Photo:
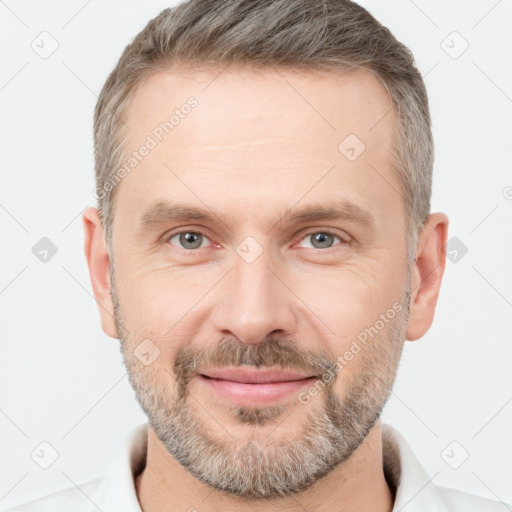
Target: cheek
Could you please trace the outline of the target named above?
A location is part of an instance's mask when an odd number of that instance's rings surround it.
[[[371,272],[363,272],[356,268],[338,271],[337,275],[325,280],[322,286],[312,286],[312,282],[300,287],[296,294],[302,297],[310,310],[308,315],[316,330],[326,334],[320,338],[333,362],[338,362],[338,368],[343,368],[339,379],[343,382],[342,387],[355,375],[359,373],[364,362],[363,354],[369,344],[380,344],[384,351],[389,343],[390,329],[396,322],[402,306],[399,301],[403,291],[400,275],[393,276],[392,269],[388,268],[387,273]]]
[[[392,270],[366,269],[348,266],[342,270],[320,273],[315,278],[302,281],[300,276],[295,277],[294,290],[309,308],[311,317],[317,316],[334,334],[341,350],[344,343],[350,340],[366,327],[374,324],[381,314],[386,312],[401,295],[401,284],[399,276],[393,277]]]
[[[191,283],[191,280],[164,270],[139,272],[132,273],[123,286],[123,294],[120,298],[123,316],[129,331],[126,342],[128,349],[135,354],[149,353],[151,359],[155,352],[158,356],[148,370],[147,376],[153,375],[154,368],[158,370],[157,378],[166,380],[172,372],[172,366],[178,352],[195,338],[206,324],[209,304],[205,293],[211,286],[206,278],[198,279]]]
[[[175,272],[170,268],[142,266],[134,267],[132,271],[127,268],[124,272],[120,272],[121,279],[125,278],[117,287],[119,291],[119,299],[131,323],[141,329],[150,329],[157,332],[166,327],[171,328],[179,319],[184,317],[203,296],[208,285],[208,280],[201,276],[182,275]]]

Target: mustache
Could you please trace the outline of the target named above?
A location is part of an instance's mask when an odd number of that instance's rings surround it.
[[[338,367],[323,350],[312,352],[303,349],[296,343],[290,340],[282,338],[269,338],[258,344],[247,344],[232,338],[223,338],[218,344],[201,347],[196,347],[192,344],[185,345],[176,355],[174,363],[174,372],[176,377],[187,382],[196,372],[198,368],[211,368],[249,366],[257,368],[275,368],[298,371],[313,375],[320,375],[327,372],[336,377],[338,372]]]

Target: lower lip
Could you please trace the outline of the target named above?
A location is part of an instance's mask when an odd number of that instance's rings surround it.
[[[219,379],[208,378],[200,375],[200,380],[212,390],[222,396],[241,405],[256,405],[267,404],[278,401],[294,393],[298,393],[303,388],[312,385],[317,378],[313,377],[294,381],[275,382],[260,384],[243,383]]]

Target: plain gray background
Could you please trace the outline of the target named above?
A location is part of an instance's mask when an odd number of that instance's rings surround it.
[[[107,337],[101,330],[84,255],[81,211],[94,203],[92,115],[98,93],[126,44],[158,11],[176,4],[162,1],[104,0],[43,2],[0,0],[1,64],[0,68],[1,152],[0,216],[2,239],[0,282],[1,347],[0,366],[0,507],[4,508],[99,475],[118,444],[133,426],[146,421],[128,384],[117,341]],[[438,3],[421,0],[371,0],[360,2],[412,50],[429,92],[436,150],[432,211],[444,211],[449,217],[452,261],[448,261],[434,324],[423,339],[407,343],[396,385],[383,417],[406,437],[434,483],[463,489],[487,497],[512,503],[512,335],[512,169],[512,65],[511,0],[452,0]],[[30,456],[44,442],[51,443],[59,456],[47,470],[38,466]],[[42,263],[32,251],[43,236],[49,238],[58,251]]]

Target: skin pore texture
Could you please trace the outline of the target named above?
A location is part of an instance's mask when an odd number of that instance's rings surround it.
[[[127,112],[126,156],[146,144],[152,147],[117,186],[113,222],[113,259],[109,258],[97,209],[89,208],[84,212],[85,250],[103,329],[110,337],[119,338],[130,381],[149,422],[147,464],[135,483],[143,512],[190,510],[213,512],[287,510],[390,512],[395,492],[389,488],[383,470],[380,413],[393,383],[405,339],[414,341],[424,335],[432,323],[444,269],[448,219],[443,213],[432,213],[419,236],[416,261],[407,269],[406,224],[400,184],[392,169],[392,131],[396,119],[384,86],[371,72],[360,70],[337,76],[270,69],[189,70],[162,70],[149,76],[137,90]],[[242,406],[214,391],[200,374],[204,370],[231,367],[291,370],[318,378],[302,391],[263,405]],[[351,133],[365,143],[364,151],[352,162],[337,147]],[[194,107],[182,109],[172,130],[155,129],[192,97]],[[339,218],[320,213],[321,208],[342,208]],[[150,364],[141,361],[140,352],[150,353]],[[316,216],[297,215],[308,207]],[[308,391],[314,382],[321,384],[315,393]],[[190,208],[201,210],[208,215],[191,214]],[[372,336],[360,337],[372,327]]]

